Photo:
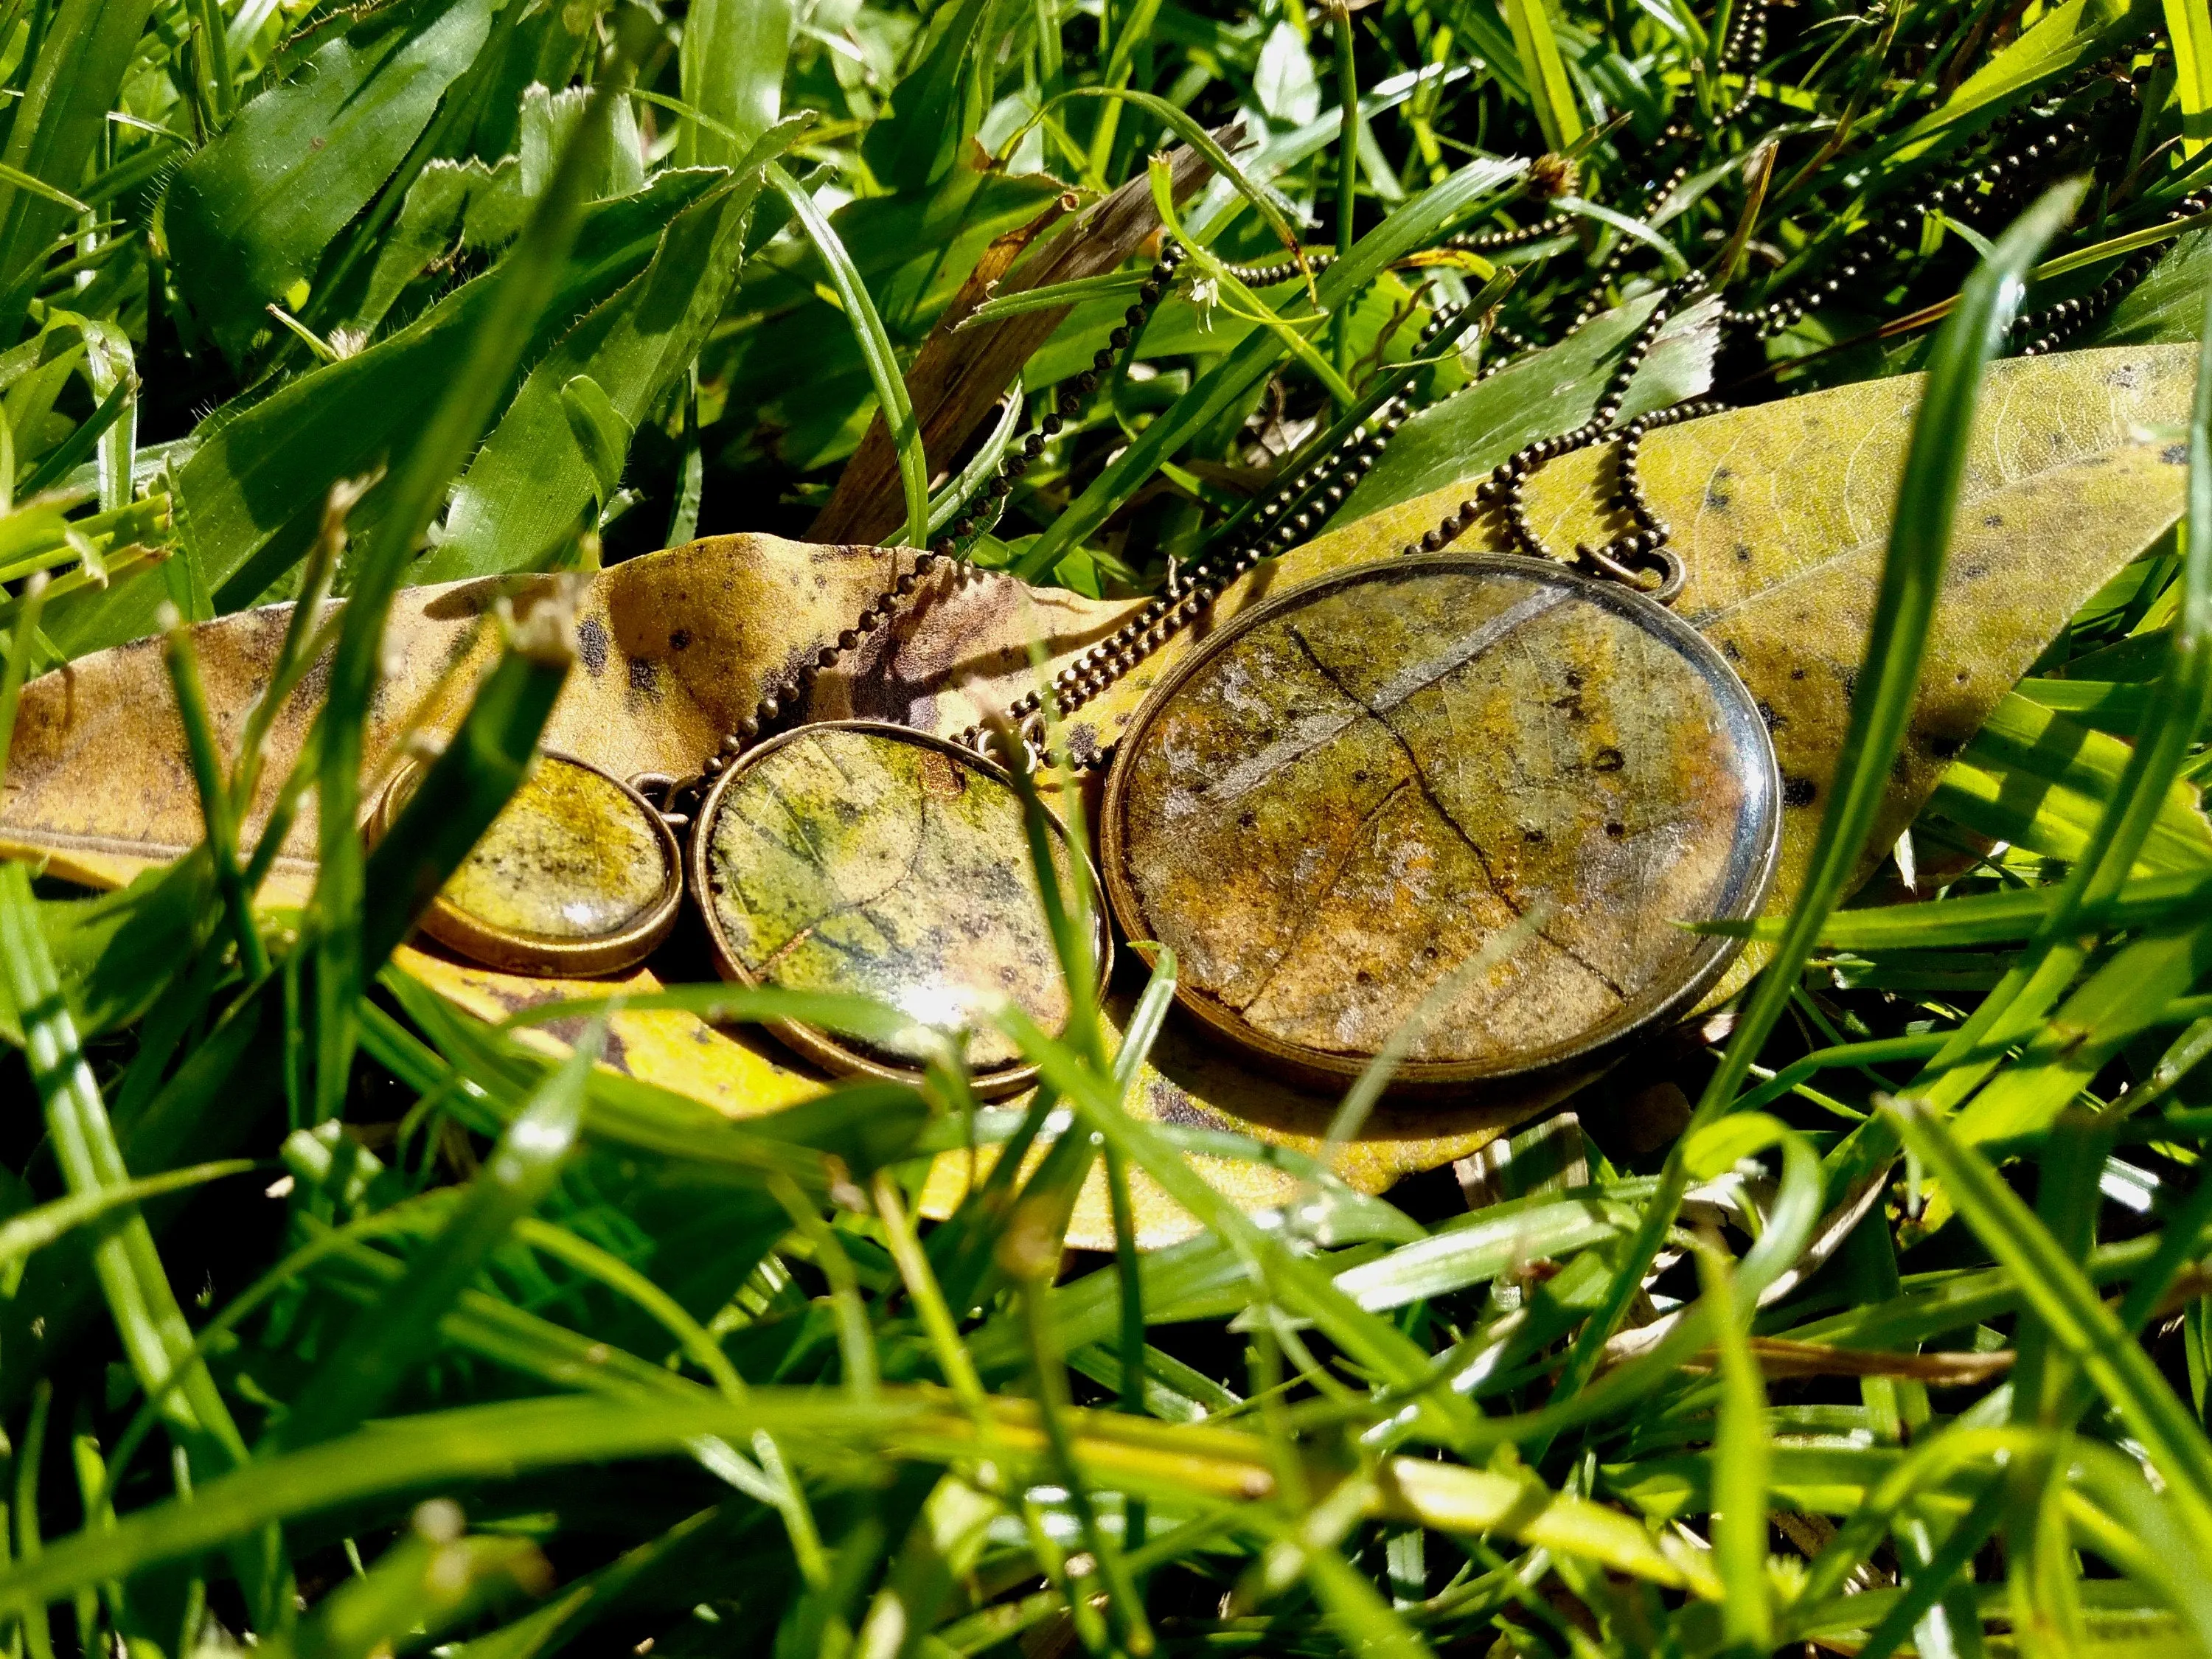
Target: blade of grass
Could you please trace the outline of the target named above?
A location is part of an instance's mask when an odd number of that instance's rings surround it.
[[[1125,88],[1097,87],[1070,88],[1052,100],[1053,104],[1076,98],[1107,99],[1133,104],[1155,117],[1208,161],[1218,177],[1225,180],[1258,211],[1276,239],[1293,254],[1302,272],[1305,267],[1300,241],[1287,204],[1279,194],[1242,168],[1206,129],[1183,108],[1156,94]],[[1218,235],[1219,225],[1209,228]]]
[[[1950,948],[2027,940],[2041,931],[2062,900],[2063,886],[2054,885],[1978,894],[1911,906],[1878,907],[1834,912],[1826,920],[1815,939],[1817,945],[1855,951]],[[2212,896],[2212,873],[2187,872],[2130,877],[2103,907],[2085,908],[2076,919],[2080,924],[2114,929],[2130,928],[2201,912]],[[1697,931],[1767,941],[1782,938],[1788,917],[1769,917],[1753,923],[1700,924]]]
[[[683,1011],[708,1024],[760,1024],[783,1019],[822,1026],[878,1043],[909,1040],[916,1030],[913,1020],[887,1005],[858,994],[793,991],[779,988],[716,984],[682,986],[647,993],[610,990],[605,995],[561,998],[526,1006],[506,1017],[493,1029],[507,1031],[605,1013],[611,998],[618,995],[626,1012]]]
[[[545,606],[515,630],[512,647],[486,676],[446,749],[430,767],[368,860],[363,879],[366,894],[358,944],[360,962],[373,970],[380,968],[530,773],[538,739],[574,659],[562,607]]]
[[[1131,272],[1081,278],[1032,289],[985,301],[954,325],[954,332],[1030,312],[1054,309],[1093,300],[1134,298],[1146,280],[1146,273]]]
[[[1254,294],[1227,264],[1188,236],[1176,213],[1172,197],[1172,178],[1164,158],[1153,157],[1149,173],[1154,205],[1166,230],[1181,240],[1188,258],[1216,289],[1215,302],[1233,316],[1255,322],[1275,335],[1290,355],[1306,366],[1329,392],[1340,410],[1356,402],[1356,396],[1338,372],[1304,334]]]
[[[1715,1443],[1713,1547],[1715,1564],[1726,1592],[1721,1604],[1723,1634],[1730,1650],[1741,1655],[1765,1654],[1774,1644],[1774,1611],[1766,1572],[1769,1486],[1767,1402],[1759,1370],[1747,1342],[1749,1309],[1743,1307],[1735,1283],[1735,1265],[1714,1250],[1697,1252],[1700,1284],[1711,1311],[1708,1325],[1716,1343],[1721,1392]]]
[[[301,568],[300,589],[265,685],[247,712],[232,787],[232,810],[240,817],[251,807],[266,762],[268,734],[286,701],[323,652],[318,647],[325,642],[324,609],[347,542],[346,518],[376,480],[374,476],[337,483],[327,494],[318,533]]]
[[[1018,374],[1006,393],[1000,418],[959,473],[932,497],[927,533],[934,538],[984,491],[1018,433],[1024,414],[1024,386]]]
[[[2028,1305],[2141,1443],[2201,1559],[2212,1559],[2212,1445],[2148,1357],[2100,1298],[2061,1245],[1979,1155],[1917,1098],[1903,1097],[1890,1113],[1908,1147],[1950,1193],[1962,1218],[2015,1279]]]
[[[0,343],[15,340],[33,295],[28,278],[44,260],[47,248],[84,206],[55,183],[83,179],[102,140],[107,112],[118,106],[153,8],[147,0],[64,0],[41,15],[24,34],[18,88],[0,165]]]
[[[1559,197],[1553,204],[1558,210],[1605,224],[1658,252],[1666,265],[1669,277],[1678,279],[1688,274],[1688,263],[1674,246],[1640,218],[1574,196]]]
[[[1958,1105],[1995,1070],[2007,1048],[2040,1035],[2048,1013],[2082,968],[2096,940],[2080,926],[2083,916],[2110,904],[2123,889],[2157,822],[2212,704],[2212,326],[2205,331],[2188,440],[2190,465],[2179,605],[2170,629],[2171,653],[2118,783],[2080,864],[2068,875],[2056,902],[2026,951],[1929,1067],[1930,1077],[1914,1085],[1941,1109]],[[2003,1131],[2002,1118],[1969,1108],[1960,1130],[1971,1139]],[[2208,290],[2206,317],[2212,320],[2212,290]]]
[[[0,1274],[10,1270],[27,1256],[70,1232],[118,1209],[137,1205],[145,1200],[191,1188],[261,1167],[251,1159],[240,1159],[204,1164],[92,1190],[77,1192],[20,1213],[0,1224]]]
[[[2167,40],[2174,54],[2177,93],[2183,117],[2182,141],[2184,155],[2193,156],[2212,138],[2212,7],[2203,0],[2163,0]]]
[[[1338,87],[1340,125],[1337,149],[1336,257],[1340,261],[1348,257],[1353,246],[1359,161],[1358,147],[1360,126],[1353,26],[1349,5],[1343,0],[1334,0],[1327,8],[1333,35]],[[1351,359],[1347,315],[1340,309],[1333,320],[1333,350],[1337,374],[1344,378],[1349,376]]]
[[[1261,330],[1248,337],[1156,419],[1051,523],[1013,567],[1015,574],[1029,579],[1051,568],[1135,493],[1164,460],[1222,414],[1273,368],[1281,352],[1280,341]],[[1472,161],[1402,206],[1355,244],[1351,257],[1333,265],[1316,285],[1320,312],[1346,302],[1397,258],[1439,240],[1447,228],[1525,171],[1525,163],[1487,159]]]
[[[0,663],[0,783],[4,783],[20,703],[21,692],[40,637],[40,623],[50,581],[44,571],[34,573],[21,591],[14,626],[9,635],[4,661]]]
[[[1692,1115],[1693,1129],[1726,1113],[1761,1048],[1787,1008],[1814,937],[1846,886],[1880,805],[1912,707],[1949,543],[1984,369],[2005,343],[2024,295],[2026,274],[2047,241],[2069,218],[2082,191],[2075,184],[2048,192],[2003,234],[1995,258],[1979,264],[1966,284],[1960,310],[1938,337],[1914,424],[1869,635],[1832,788],[1814,846],[1799,902]],[[1687,1135],[1669,1157],[1662,1185],[1634,1241],[1625,1249],[1605,1304],[1586,1322],[1559,1376],[1551,1398],[1566,1402],[1584,1389],[1673,1223],[1688,1180],[1682,1152]]]
[[[1388,1382],[1417,1391],[1433,1381],[1426,1355],[1393,1326],[1367,1313],[1336,1286],[1322,1267],[1290,1251],[1279,1234],[1264,1228],[1206,1181],[1178,1151],[1164,1144],[1152,1128],[1121,1111],[1104,1081],[1080,1064],[1072,1050],[1051,1039],[1016,1008],[1001,1011],[1000,1024],[1107,1144],[1117,1146],[1206,1230],[1230,1243],[1265,1296],[1316,1323],[1347,1355]],[[1439,1427],[1473,1425],[1463,1401],[1425,1393],[1420,1409],[1439,1419]]]
[[[42,1555],[0,1574],[0,1617],[15,1616],[75,1589],[206,1551],[238,1534],[276,1522],[476,1479],[508,1479],[531,1470],[685,1455],[690,1443],[708,1435],[740,1443],[763,1430],[793,1447],[864,1447],[872,1457],[939,1463],[975,1459],[982,1449],[973,1420],[936,1389],[888,1389],[872,1407],[805,1389],[759,1388],[741,1402],[722,1401],[703,1390],[687,1401],[573,1396],[487,1404],[426,1413],[264,1461],[197,1488],[189,1501],[164,1501],[49,1544]],[[1384,1462],[1370,1505],[1373,1515],[1471,1538],[1493,1531],[1580,1555],[1650,1582],[1713,1598],[1720,1586],[1700,1560],[1663,1549],[1639,1522],[1600,1503],[1551,1492],[1523,1474],[1508,1474],[1404,1456]],[[1180,1508],[1238,1504],[1274,1489],[1265,1442],[1252,1434],[1202,1425],[1170,1425],[1078,1410],[1068,1414],[1075,1450],[1092,1480],[1169,1499]],[[1002,1398],[990,1404],[999,1467],[1019,1475],[1044,1473],[1048,1455],[1032,1405]]]
[[[929,521],[928,465],[919,428],[896,355],[881,318],[854,262],[837,233],[808,193],[778,164],[770,162],[766,177],[787,202],[824,266],[858,346],[888,429],[897,451],[908,515],[906,545],[927,546]]]
[[[46,1103],[48,1133],[58,1164],[73,1194],[99,1194],[132,1180],[82,1050],[35,912],[27,871],[21,865],[0,866],[0,967],[21,1022],[33,1079]],[[195,1346],[192,1334],[175,1298],[150,1230],[135,1205],[122,1206],[92,1247],[93,1268],[140,1388],[152,1391]],[[195,1364],[169,1401],[166,1419],[196,1467],[214,1474],[245,1462],[246,1447],[219,1389],[204,1367]],[[270,1532],[251,1540],[228,1540],[259,1623],[280,1628],[289,1609],[289,1577],[276,1535]]]
[[[770,1191],[813,1248],[813,1261],[828,1282],[847,1389],[854,1400],[872,1404],[878,1395],[878,1380],[875,1338],[854,1265],[833,1227],[823,1219],[817,1206],[787,1177],[778,1177],[769,1182]]]
[[[1545,0],[1504,0],[1504,9],[1537,120],[1549,150],[1555,155],[1565,155],[1583,134],[1584,127],[1573,88]]]
[[[16,1556],[26,1563],[36,1559],[43,1548],[38,1500],[39,1482],[52,1399],[52,1379],[41,1377],[34,1386],[21,1445],[15,1451],[12,1490]],[[47,1608],[43,1604],[21,1613],[19,1628],[34,1659],[53,1659],[54,1650]]]
[[[288,1449],[337,1438],[375,1414],[413,1367],[437,1346],[440,1322],[490,1254],[550,1193],[575,1144],[581,1121],[585,1080],[599,1052],[604,1028],[595,1026],[575,1044],[569,1057],[514,1120],[434,1239],[429,1241],[404,1279],[376,1304],[358,1315],[296,1395],[292,1410],[275,1431],[275,1446]]]
[[[397,1647],[434,1638],[519,1593],[541,1593],[550,1586],[552,1571],[535,1545],[527,1539],[458,1535],[461,1512],[452,1504],[430,1503],[416,1509],[410,1528],[386,1549],[367,1575],[339,1585],[288,1637],[258,1644],[254,1651],[270,1659],[372,1659]]]
[[[219,752],[198,657],[189,629],[171,612],[162,647],[201,806],[204,842],[236,944],[240,968],[250,982],[259,981],[269,971],[269,958],[239,865],[236,831],[222,757]]]
[[[318,768],[319,836],[315,916],[315,1118],[336,1116],[357,1039],[356,1009],[366,984],[363,929],[365,878],[357,823],[364,720],[380,674],[386,613],[418,540],[493,412],[556,292],[580,226],[586,203],[606,162],[612,107],[638,57],[659,33],[654,21],[634,6],[621,13],[594,82],[590,104],[514,246],[502,263],[497,305],[489,307],[428,421],[393,471],[381,516],[353,574],[350,596],[330,671]]]

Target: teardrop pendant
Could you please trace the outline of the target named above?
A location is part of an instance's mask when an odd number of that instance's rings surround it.
[[[1048,1034],[1065,1029],[1071,1006],[1030,862],[1022,801],[1004,769],[959,745],[900,726],[864,720],[811,724],[751,749],[719,779],[699,809],[688,855],[690,882],[721,973],[740,983],[867,994],[906,1013],[921,1027],[965,1032],[975,1087],[1000,1094],[1027,1084],[1036,1069],[988,1018],[1000,1001],[1010,1000]],[[830,1070],[908,1080],[918,1077],[935,1041],[918,1030],[913,1042],[866,1048],[803,1025],[782,1024],[778,1035]],[[1083,855],[1055,819],[1051,825],[1063,891]],[[1094,965],[1103,983],[1109,952],[1103,917],[1094,917]]]

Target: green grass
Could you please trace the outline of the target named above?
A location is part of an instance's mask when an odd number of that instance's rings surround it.
[[[2212,354],[2185,433],[2189,516],[2072,619],[1866,896],[1917,865],[1917,904],[1877,907],[1851,892],[1918,684],[1985,365],[2022,343],[2013,324],[2132,270],[2068,344],[2197,341],[2208,332],[2207,230],[2173,217],[2208,183],[2202,0],[1778,9],[1759,63],[1729,57],[1743,5],[1390,0],[1358,9],[1170,0],[702,0],[680,9],[415,0],[357,10],[234,0],[0,3],[0,757],[25,679],[109,645],[159,636],[205,844],[117,897],[0,869],[0,1643],[8,1655],[380,1654],[1600,1654],[2212,1652],[2212,1074],[2207,855],[2173,830],[2212,769]],[[851,538],[925,540],[1023,428],[1006,386],[1041,416],[1120,320],[1152,254],[1133,237],[1042,300],[1002,290],[980,319],[1035,331],[1003,380],[948,412],[913,365],[988,246],[1079,187],[1175,222],[1220,303],[1168,298],[1103,393],[1035,458],[975,559],[1097,596],[1148,592],[1239,514],[1255,468],[1364,415],[1399,383],[1433,397],[1468,381],[1490,319],[1553,349],[1407,440],[1369,489],[1402,501],[1584,418],[1670,271],[1723,273],[1730,306],[1810,296],[1802,322],[1720,353],[1712,390],[1736,403],[1926,370],[1865,659],[1803,896],[1753,929],[1772,954],[1723,1018],[1650,1045],[1510,1140],[1471,1198],[1440,1171],[1368,1197],[1312,1163],[1298,1204],[1254,1216],[1206,1183],[1193,1152],[1296,1161],[1232,1134],[1140,1121],[1124,1099],[1172,1006],[1173,962],[1155,971],[1116,1053],[1096,1021],[1082,892],[1052,907],[1078,1015],[1060,1039],[1008,1017],[1041,1090],[981,1108],[949,1061],[919,1087],[863,1082],[744,1122],[600,1066],[592,1000],[483,1025],[390,966],[415,917],[523,777],[568,664],[557,629],[520,623],[404,812],[372,853],[350,830],[392,594],[419,581],[613,563],[701,532],[806,533],[848,463],[875,483],[832,510]],[[245,834],[267,714],[226,754],[190,623],[335,592],[348,609],[284,635],[280,688],[324,665],[331,696],[264,834]],[[2069,162],[1978,185],[1870,277],[1821,289],[1857,228],[2013,144],[2002,124],[2047,101],[2081,130]],[[682,985],[630,1006],[868,1028],[880,1009]],[[311,803],[323,828],[314,899],[296,915],[252,908],[283,825]],[[918,1213],[930,1160],[984,1139],[1011,1152],[945,1219]],[[1141,1174],[1200,1224],[1184,1243],[1139,1252],[1131,1182]],[[1556,210],[1569,228],[1495,259],[1420,255]],[[1120,1248],[1063,1251],[1074,1194],[1100,1176]],[[1662,344],[1633,407],[1703,392],[1702,358]],[[2010,845],[1975,835],[1966,772],[2016,808]],[[1422,366],[1405,361],[1414,326],[1480,297]],[[2079,737],[2063,793],[2048,787],[2051,732]],[[1155,150],[1196,147],[1181,192]]]

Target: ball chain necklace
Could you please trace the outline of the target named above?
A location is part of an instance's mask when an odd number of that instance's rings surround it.
[[[1139,954],[1171,946],[1184,1008],[1250,1054],[1305,1082],[1337,1083],[1360,1072],[1401,1029],[1400,1086],[1437,1090],[1585,1063],[1691,1006],[1723,972],[1738,945],[1677,925],[1756,915],[1779,848],[1780,780],[1757,702],[1717,651],[1669,609],[1686,574],[1638,475],[1644,435],[1720,407],[1697,401],[1620,421],[1628,388],[1667,320],[1706,290],[1694,274],[1661,289],[1585,422],[1510,454],[1456,510],[1397,555],[1312,580],[1211,631],[1146,697],[1112,749],[1099,827],[1103,882],[1063,824],[1046,815],[1062,884],[1088,876]],[[1305,539],[1341,503],[1411,411],[1403,395],[1346,416],[1292,477],[1233,520],[1170,587],[1003,714],[951,739],[878,720],[812,721],[778,730],[813,686],[987,528],[1030,462],[1096,392],[1173,283],[1182,250],[1170,240],[1111,336],[968,508],[838,635],[769,690],[704,766],[688,822],[597,766],[552,753],[431,907],[423,930],[459,954],[515,972],[601,975],[635,966],[669,933],[689,888],[720,973],[742,983],[868,994],[908,1015],[914,1036],[865,1043],[793,1022],[775,1028],[792,1048],[834,1072],[915,1079],[945,1030],[962,1030],[978,1090],[1002,1094],[1035,1076],[988,1016],[1005,1000],[1055,1032],[1071,1012],[1030,857],[1023,798],[1003,761],[1041,762],[1047,713],[1073,714],[1205,618],[1238,577]],[[1551,459],[1601,444],[1613,451],[1612,537],[1563,561],[1546,550],[1523,506],[1529,478]],[[1891,235],[2081,135],[2056,112],[2075,87],[2015,119],[2047,131],[1899,212]],[[2043,351],[2113,297],[2104,289],[2027,319],[2023,343]],[[1475,249],[1522,246],[1569,228],[1557,216],[1525,228],[1453,238]],[[1779,300],[1723,319],[1760,337],[1790,325],[1802,307]],[[1760,52],[1764,9],[1746,8],[1729,44],[1732,62]],[[1511,552],[1452,550],[1482,520]],[[1089,942],[1102,982],[1112,952],[1103,915]],[[1626,256],[1618,249],[1598,269],[1584,322]],[[1646,216],[1689,175],[1685,163],[1651,190]],[[403,773],[377,808],[386,819],[415,781]],[[1863,268],[1853,254],[1824,283],[1831,295]],[[1422,334],[1427,345],[1455,320],[1441,307]],[[1531,349],[1492,321],[1492,345]]]
[[[1061,874],[1103,885],[1124,936],[1175,946],[1185,1006],[1267,1060],[1316,1079],[1355,1073],[1414,1009],[1457,976],[1402,1068],[1407,1085],[1458,1084],[1582,1058],[1680,1007],[1724,965],[1731,942],[1684,935],[1672,921],[1755,915],[1773,860],[1779,790],[1772,756],[1750,694],[1705,641],[1664,607],[1680,581],[1630,459],[1643,432],[1703,405],[1615,424],[1628,386],[1684,289],[1669,291],[1632,341],[1587,423],[1516,452],[1462,508],[1395,558],[1304,586],[1213,634],[1146,699],[1115,751],[1105,785],[1103,884],[1057,819],[1049,832]],[[1047,704],[1038,690],[951,740],[881,720],[822,720],[776,730],[814,682],[892,617],[981,524],[969,514],[757,704],[705,767],[687,847],[634,787],[572,757],[553,756],[432,907],[424,930],[459,953],[519,972],[613,972],[642,959],[672,927],[688,886],[720,972],[742,983],[872,994],[913,1018],[915,1036],[868,1045],[795,1022],[775,1028],[791,1047],[834,1072],[916,1077],[941,1030],[964,1030],[977,1088],[1003,1093],[1035,1075],[987,1018],[1002,998],[1055,1030],[1070,1012],[1029,860],[1022,799],[1001,760],[1006,731],[1038,756]],[[1237,577],[1305,539],[1372,465],[1410,410],[1397,396],[1358,419],[1262,502],[1242,532],[1052,678],[1060,714],[1084,706],[1205,617]],[[1519,504],[1528,476],[1547,460],[1604,439],[1622,445],[1620,497],[1632,527],[1571,568],[1546,556]],[[1172,283],[1180,252],[1170,243],[1115,336],[985,492],[994,506],[1038,448],[1092,393]],[[1486,937],[1534,916],[1531,947],[1482,973],[1466,972]],[[1443,550],[1488,512],[1521,552],[1479,556]],[[1102,978],[1112,949],[1102,915],[1090,942]],[[1424,330],[1425,346],[1455,319],[1447,307]]]

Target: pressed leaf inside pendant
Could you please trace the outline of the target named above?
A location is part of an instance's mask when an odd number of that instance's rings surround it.
[[[489,964],[525,971],[611,973],[640,961],[666,935],[680,902],[677,848],[668,830],[641,797],[606,773],[566,756],[548,753],[447,883],[422,919],[422,931],[448,948]],[[420,775],[410,770],[396,778],[378,816],[387,823],[403,808]]]
[[[1443,1083],[1510,1073],[1579,1057],[1680,1006],[1725,965],[1726,945],[1682,932],[1677,922],[1755,914],[1771,867],[1779,809],[1773,761],[1754,703],[1717,653],[1659,605],[1553,564],[1515,557],[1447,555],[1368,567],[1315,583],[1255,613],[1199,654],[1133,724],[1106,807],[1108,878],[1125,928],[1176,948],[1188,1002],[1205,1018],[1284,1061],[1321,1072],[1353,1072],[1410,1020],[1409,1080]]]
[[[841,723],[805,727],[754,751],[718,786],[703,807],[693,852],[694,882],[725,970],[737,979],[797,990],[862,993],[896,1007],[923,1027],[968,1032],[969,1064],[985,1076],[1016,1065],[1019,1051],[988,1022],[994,1008],[1011,1000],[1049,1032],[1064,1027],[1071,1009],[1030,861],[1020,799],[1001,773],[946,742],[884,725]],[[931,1038],[922,1031],[882,1049],[846,1051],[806,1032],[789,1032],[819,1059],[845,1069],[913,1069],[928,1058]],[[1064,837],[1054,836],[1064,883],[1068,866]]]

